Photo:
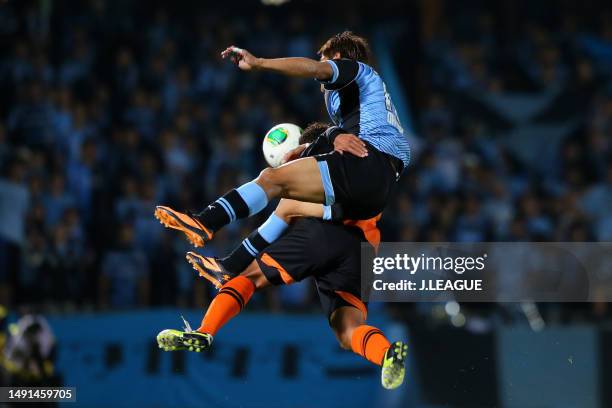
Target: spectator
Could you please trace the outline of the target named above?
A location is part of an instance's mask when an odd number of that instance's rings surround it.
[[[102,262],[99,292],[100,305],[104,307],[125,308],[134,307],[138,305],[147,305],[149,297],[149,267],[145,254],[134,247],[134,231],[132,225],[124,224],[119,227],[118,245],[116,249],[108,251],[103,258]]]

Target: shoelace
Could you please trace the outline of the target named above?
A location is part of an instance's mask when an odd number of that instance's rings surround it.
[[[183,315],[180,316],[183,322],[184,326],[184,331],[187,333],[193,332],[193,330],[190,325],[188,321],[185,319]]]

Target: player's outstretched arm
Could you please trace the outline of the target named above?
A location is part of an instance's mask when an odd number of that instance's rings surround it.
[[[323,62],[301,57],[279,58],[269,59],[256,57],[246,50],[234,46],[230,46],[221,53],[222,58],[228,58],[237,65],[241,69],[246,71],[255,70],[263,70],[280,73],[289,76],[304,78],[313,78],[322,81],[326,81],[331,79],[333,75],[333,69],[330,64]]]

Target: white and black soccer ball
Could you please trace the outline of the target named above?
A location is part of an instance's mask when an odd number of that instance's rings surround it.
[[[303,131],[299,126],[288,123],[283,123],[275,126],[268,131],[264,138],[262,147],[265,159],[271,167],[278,167],[281,163],[281,161],[285,154],[299,145],[299,139]]]

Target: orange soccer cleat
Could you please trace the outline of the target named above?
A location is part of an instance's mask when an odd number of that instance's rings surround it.
[[[157,206],[154,215],[165,227],[181,231],[186,235],[188,240],[196,247],[202,247],[204,243],[211,240],[214,234],[208,229],[196,218],[190,215],[176,211],[169,207],[163,206]]]
[[[211,257],[206,257],[193,252],[187,252],[186,258],[188,261],[199,274],[201,276],[208,280],[218,289],[235,276],[225,269],[218,259]]]

